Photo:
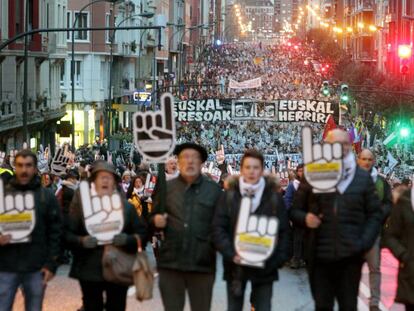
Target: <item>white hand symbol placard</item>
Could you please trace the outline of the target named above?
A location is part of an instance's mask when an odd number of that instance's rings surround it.
[[[3,235],[11,235],[11,243],[17,243],[28,242],[36,223],[35,210],[35,200],[33,192],[21,192],[6,194],[4,188],[2,179],[0,177],[0,233]]]
[[[304,168],[304,175],[307,181],[313,188],[315,192],[334,192],[338,184],[342,178],[343,168],[342,157],[343,159],[342,146],[340,143],[330,143],[318,144],[320,143],[313,144],[312,131],[310,127],[304,127],[302,130],[302,139]]]
[[[137,149],[144,159],[145,162],[154,163],[164,163],[174,150],[176,139],[175,121],[173,111],[174,97],[169,93],[164,93],[161,97],[161,110],[154,112],[136,112],[133,117],[134,129],[134,141]]]
[[[272,254],[276,245],[279,222],[277,217],[271,217],[263,215],[256,215],[251,213],[251,198],[246,196],[242,198],[236,228],[235,245],[235,249],[238,255],[240,256],[242,264],[250,266],[263,267],[266,261]]]
[[[51,173],[55,175],[60,176],[66,172],[67,167],[70,160],[70,154],[68,150],[68,146],[66,144],[65,146],[62,150],[62,148],[57,149],[56,153],[52,160],[51,165]]]
[[[80,191],[82,206],[86,229],[89,234],[97,239],[99,244],[107,244],[112,242],[114,236],[121,233],[124,226],[124,218],[122,200],[120,194],[116,192],[110,196],[109,195],[100,197],[96,195],[92,195],[88,181],[82,181],[80,184]]]
[[[49,153],[49,147],[46,147],[46,149],[43,148],[43,144],[42,146],[41,144],[38,153],[38,170],[42,173],[44,173],[48,171]]]
[[[225,156],[224,147],[222,144],[220,150],[217,150],[216,153],[216,160],[219,165],[223,164],[225,160]]]

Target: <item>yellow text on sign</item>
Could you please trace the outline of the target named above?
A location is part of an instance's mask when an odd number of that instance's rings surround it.
[[[21,222],[25,222],[32,221],[32,213],[20,213],[18,214],[6,214],[0,215],[0,223],[6,223]]]
[[[272,239],[268,237],[261,237],[249,234],[240,234],[239,237],[239,242],[247,243],[252,244],[258,245],[269,248],[272,244]]]
[[[306,168],[308,172],[312,173],[323,172],[340,171],[341,167],[339,162],[331,162],[327,163],[312,163],[306,164]]]

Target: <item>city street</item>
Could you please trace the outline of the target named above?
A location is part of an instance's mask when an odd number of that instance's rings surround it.
[[[313,310],[313,303],[311,298],[306,275],[305,270],[293,270],[289,268],[284,268],[280,273],[280,281],[274,284],[273,310],[296,311],[309,311]],[[51,282],[47,291],[44,307],[44,311],[74,311],[80,307],[81,295],[77,281],[67,277],[69,266],[64,266],[59,269],[58,276]],[[381,310],[386,311],[403,311],[403,306],[393,303],[394,293],[396,286],[396,274],[397,270],[396,261],[387,250],[383,250],[382,255],[382,266],[381,268],[383,280],[382,287],[382,301]],[[129,290],[128,305],[127,311],[162,311],[162,305],[158,286],[156,286],[154,292],[154,299],[141,303],[135,300],[133,296],[133,290]],[[226,311],[226,300],[225,283],[221,280],[222,271],[220,259],[219,258],[217,276],[214,289],[213,298],[212,311]],[[368,269],[364,265],[362,281],[360,285],[360,292],[358,310],[363,311],[369,311],[368,302],[369,291],[368,276]],[[18,311],[23,310],[22,302],[20,292],[13,311]],[[249,306],[245,303],[245,310],[249,310]],[[248,302],[248,296],[245,294],[245,301]],[[187,305],[185,311],[191,310]],[[249,293],[249,287],[245,293]]]

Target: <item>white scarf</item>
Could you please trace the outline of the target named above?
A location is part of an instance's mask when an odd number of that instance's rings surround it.
[[[140,199],[143,195],[144,193],[144,186],[143,186],[139,188],[135,188],[134,186],[134,192]]]
[[[357,166],[354,154],[352,152],[348,152],[350,153],[343,159],[343,175],[342,179],[337,186],[338,191],[342,194],[343,194],[351,183],[354,178]]]
[[[371,174],[372,179],[374,183],[376,183],[378,178],[378,170],[374,167],[372,167]]]
[[[167,172],[165,173],[166,177],[166,181],[168,181],[175,178],[179,176],[179,172],[178,170],[172,174],[167,173]]]
[[[265,185],[265,181],[264,177],[261,177],[258,183],[254,184],[249,184],[245,182],[243,177],[241,176],[239,179],[239,189],[242,196],[252,196],[251,201],[251,212],[255,212],[259,206],[264,191]]]

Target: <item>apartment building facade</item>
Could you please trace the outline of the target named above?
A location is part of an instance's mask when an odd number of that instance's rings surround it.
[[[0,52],[0,150],[8,150],[20,147],[24,141],[35,149],[40,143],[55,145],[55,134],[58,130],[57,122],[65,115],[64,102],[60,89],[59,80],[61,65],[64,61],[66,48],[65,33],[41,33],[30,36],[28,42],[27,72],[23,71],[25,59],[24,54],[25,46],[23,38],[9,45]],[[4,42],[23,32],[27,29],[48,28],[65,28],[64,17],[67,6],[67,0],[6,0],[0,2],[0,41]],[[28,136],[24,138],[23,125],[23,99],[25,84],[27,85],[27,128]]]

